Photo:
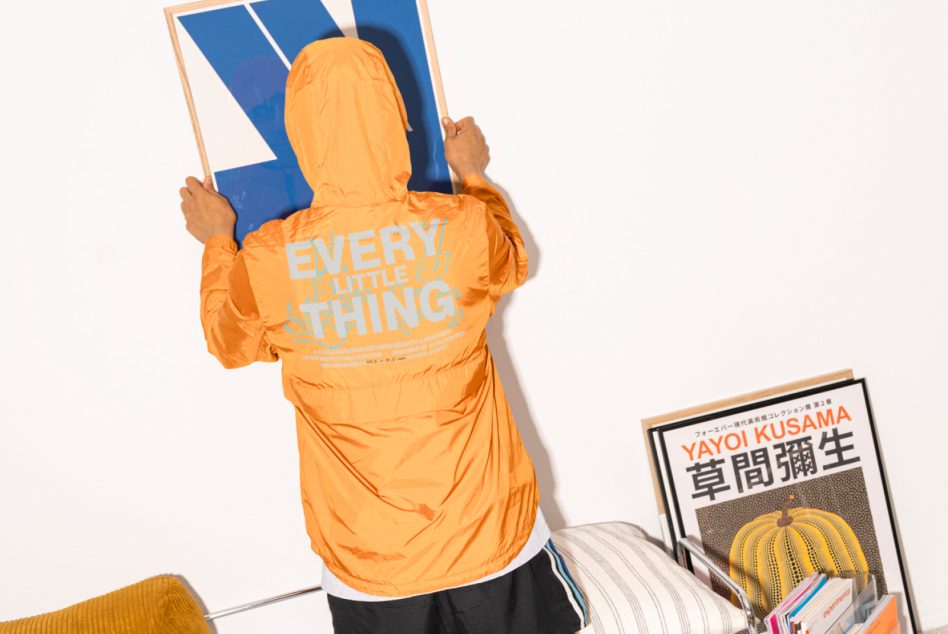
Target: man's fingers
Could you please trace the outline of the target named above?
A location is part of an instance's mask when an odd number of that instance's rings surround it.
[[[457,127],[454,121],[447,117],[442,117],[442,123],[445,133],[448,138],[455,136],[457,133]]]
[[[204,193],[207,191],[204,187],[203,183],[195,177],[189,175],[186,179],[187,188],[191,194],[196,196],[200,193]]]
[[[202,185],[204,190],[217,196],[221,196],[214,187],[213,182],[212,176],[208,175],[205,179]]]
[[[181,195],[182,200],[186,200],[190,199],[193,195],[191,191],[190,191],[188,187],[182,187],[179,191],[180,197]]]
[[[466,135],[471,134],[480,141],[484,141],[484,136],[479,126],[475,121],[473,117],[469,116],[457,121],[457,126],[459,133],[463,131]]]

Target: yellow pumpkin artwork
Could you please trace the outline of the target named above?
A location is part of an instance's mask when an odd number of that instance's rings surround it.
[[[759,616],[766,615],[804,578],[815,572],[834,574],[847,571],[868,572],[868,566],[862,549],[853,531],[845,520],[838,515],[824,510],[808,508],[789,508],[795,499],[791,494],[782,510],[760,515],[739,529],[732,542],[729,559],[731,578],[743,587]],[[737,598],[733,597],[734,603],[739,605]]]

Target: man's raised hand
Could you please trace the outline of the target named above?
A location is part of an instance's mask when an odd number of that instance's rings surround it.
[[[443,117],[442,122],[445,133],[444,147],[445,151],[445,157],[450,167],[461,180],[470,175],[478,175],[482,177],[490,159],[489,147],[486,143],[484,136],[472,117],[466,117],[455,122],[448,117]]]
[[[181,197],[181,209],[185,219],[187,230],[199,241],[203,244],[212,236],[220,234],[233,238],[236,215],[228,200],[214,189],[211,178],[207,177],[203,183],[195,177],[190,176],[185,179],[185,186],[179,190]]]

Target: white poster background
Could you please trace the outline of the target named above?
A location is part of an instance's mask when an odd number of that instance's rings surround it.
[[[696,513],[698,509],[793,483],[799,483],[856,468],[862,468],[875,533],[889,593],[900,594],[900,604],[905,631],[914,633],[907,615],[904,583],[888,507],[862,383],[858,382],[735,414],[722,415],[703,422],[658,431],[664,440],[680,516],[675,515],[674,500],[668,499],[669,510],[673,518],[680,517],[681,523],[676,522],[675,533],[680,533],[683,523],[684,534],[698,543],[702,542]],[[803,475],[785,482],[779,481],[784,471],[779,468],[774,469],[774,482],[768,487],[758,486],[738,492],[730,457],[737,453],[775,445],[792,438],[802,438],[811,436],[817,467],[815,474]],[[698,461],[704,461],[713,458],[725,458],[724,473],[729,490],[716,494],[713,501],[707,497],[693,498],[695,491],[692,474],[685,469]],[[817,412],[838,411],[841,406],[851,418],[831,427],[804,431],[777,439],[756,438],[755,428],[773,424],[779,430],[781,420],[802,425],[807,414],[816,422]],[[853,449],[845,452],[844,458],[860,457],[856,463],[824,471],[824,466],[836,459],[819,449],[821,433],[836,428],[841,433],[852,432],[853,436],[845,439],[843,445],[853,445]],[[720,454],[711,443],[712,455],[705,453],[698,459],[700,442],[712,443],[710,439],[721,439]],[[706,583],[710,581],[707,568],[694,560],[694,573]],[[685,447],[691,448],[696,459],[691,460]],[[774,453],[771,449],[771,464],[775,466]]]

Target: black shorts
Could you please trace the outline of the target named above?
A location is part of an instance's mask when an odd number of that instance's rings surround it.
[[[588,624],[588,612],[584,598],[576,586],[553,542],[549,540],[542,550],[528,562],[499,577],[474,584],[401,599],[382,601],[361,601],[344,599],[330,595],[328,599],[335,634],[573,634]]]

